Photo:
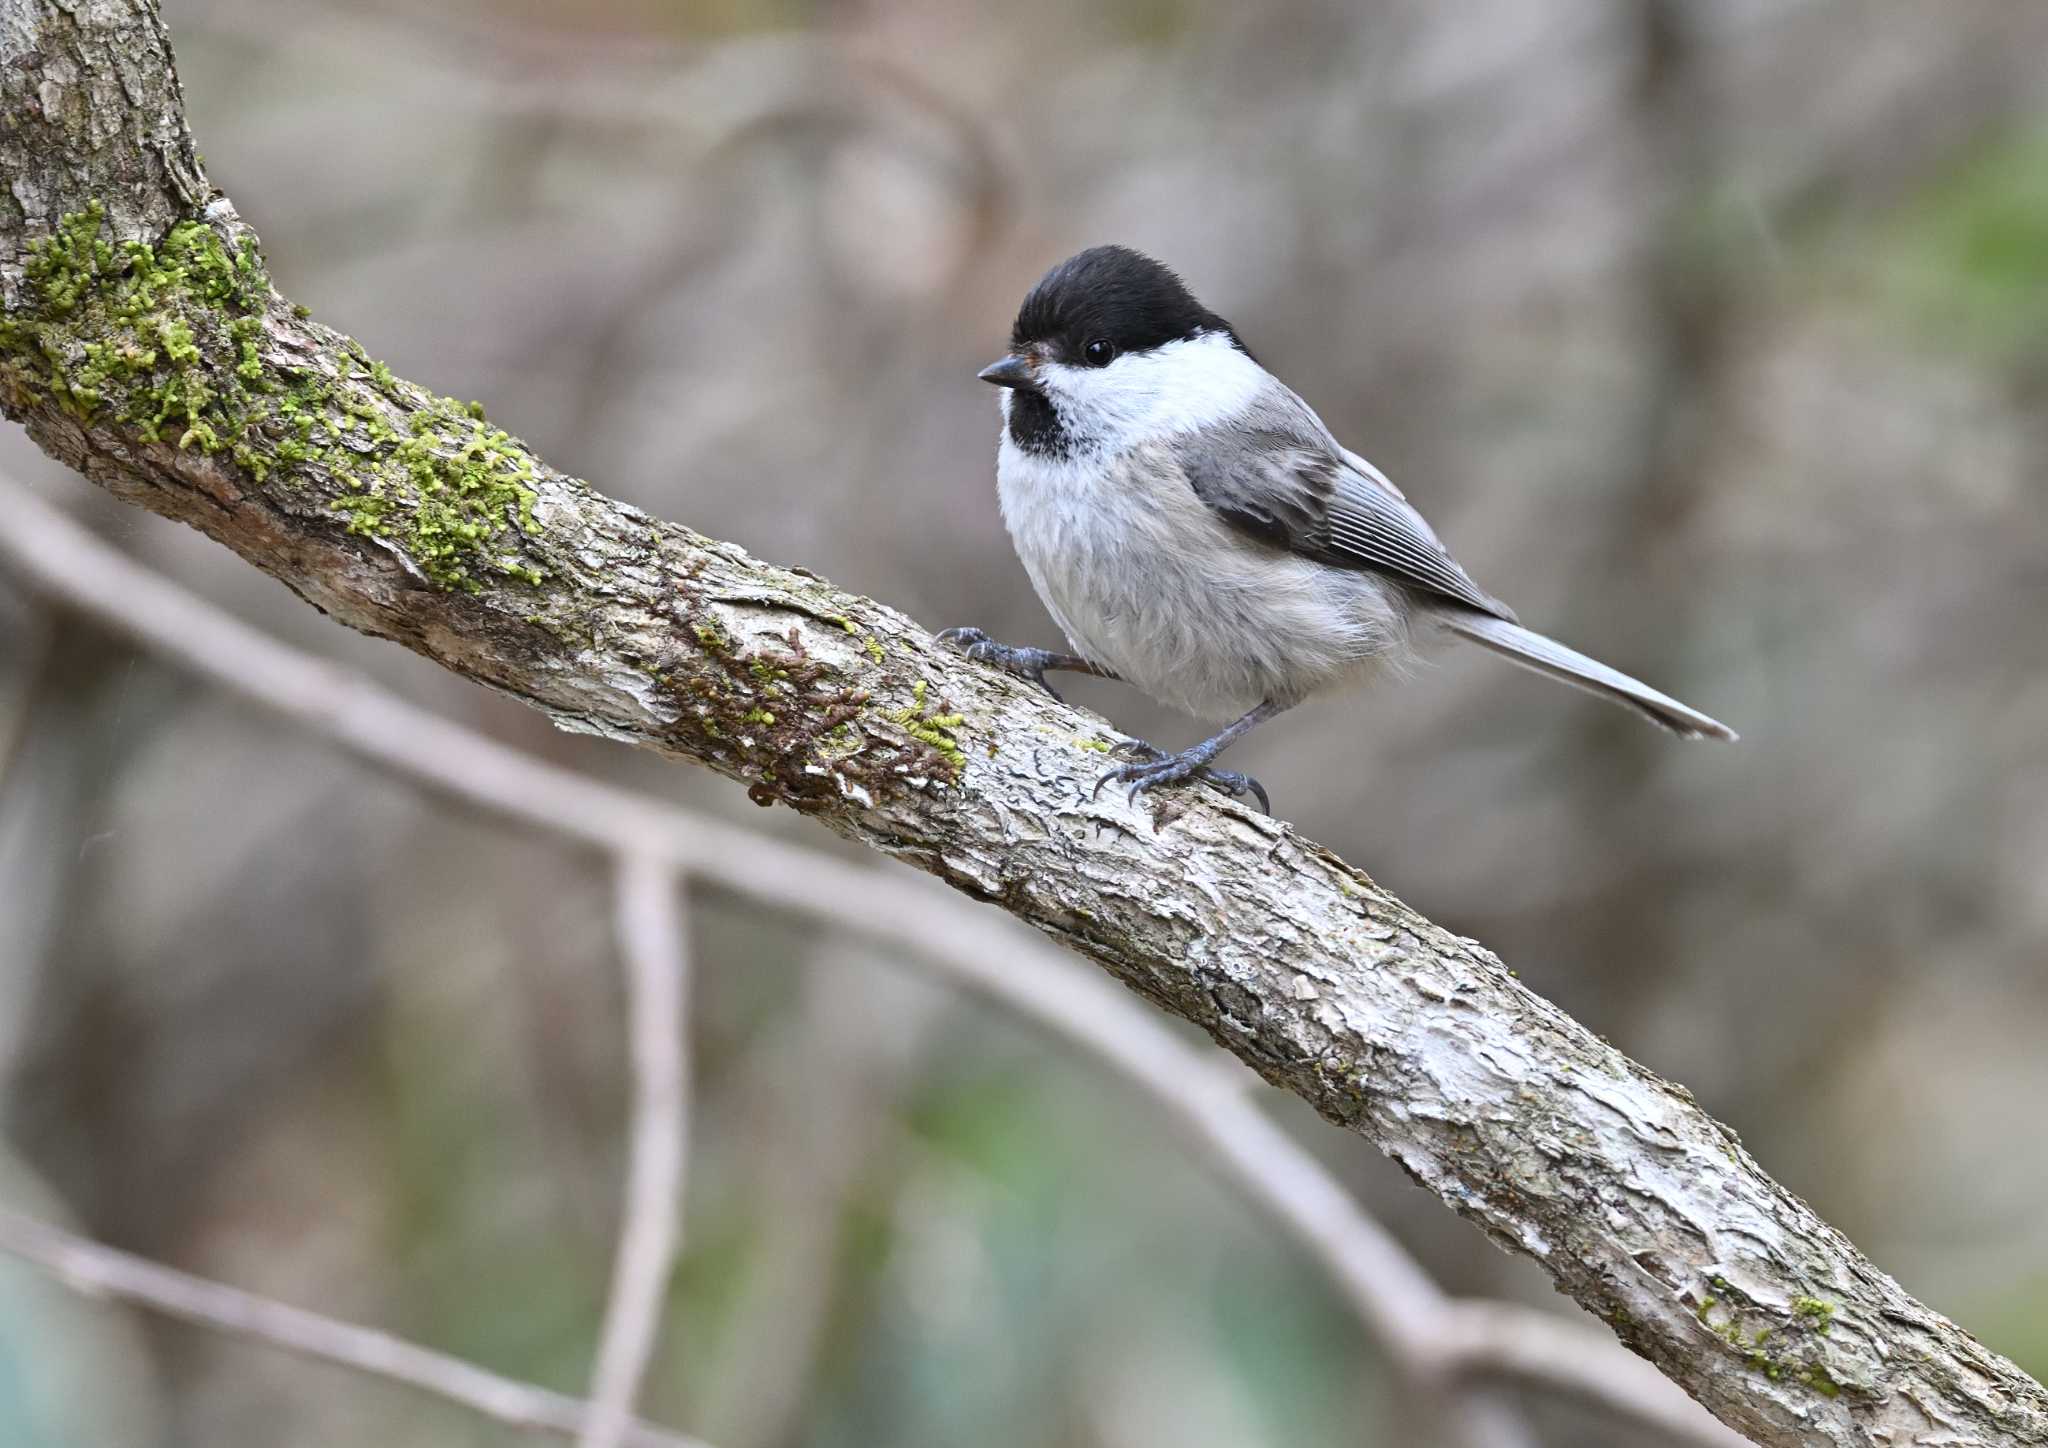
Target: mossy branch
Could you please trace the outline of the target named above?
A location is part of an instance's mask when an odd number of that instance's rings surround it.
[[[554,470],[480,413],[403,380],[275,293],[252,234],[204,177],[187,134],[167,43],[151,0],[16,0],[0,23],[0,168],[16,182],[0,206],[0,405],[48,451],[119,496],[199,527],[337,618],[543,708],[559,723],[696,761],[1002,908],[1079,951],[1370,1142],[1505,1247],[1535,1258],[1564,1290],[1730,1425],[1764,1444],[2048,1443],[2048,1392],[1905,1292],[1761,1169],[1682,1089],[1659,1080],[1517,983],[1490,954],[1434,925],[1292,830],[1201,791],[1178,791],[1144,809],[1080,787],[1101,768],[1085,718],[947,651],[896,611],[629,508]]]
[[[814,810],[831,801],[944,788],[962,773],[961,715],[946,708],[917,647],[901,646],[894,661],[882,639],[916,635],[907,619],[854,621],[852,601],[817,579],[766,567],[680,528],[664,527],[553,471],[471,404],[439,396],[400,379],[350,339],[314,323],[273,289],[254,237],[221,198],[154,238],[115,235],[100,201],[59,216],[49,234],[27,239],[14,304],[0,320],[0,401],[55,453],[131,497],[147,476],[146,504],[206,528],[340,616],[444,657],[455,633],[487,635],[489,650],[455,647],[469,670],[550,708],[570,726],[660,739],[745,781],[756,800]],[[346,569],[346,582],[312,578],[305,556],[276,557],[273,545],[286,536]]]

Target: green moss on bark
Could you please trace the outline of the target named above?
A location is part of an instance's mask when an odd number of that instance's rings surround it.
[[[268,471],[268,460],[249,442],[250,429],[268,409],[258,343],[272,290],[252,239],[233,254],[212,229],[200,222],[180,222],[157,244],[109,241],[98,202],[63,219],[54,234],[31,244],[24,274],[23,306],[0,320],[0,379],[12,407],[51,405],[82,422],[113,420],[134,429],[145,442],[171,442],[211,454],[226,452],[260,481]]]
[[[891,718],[913,738],[937,752],[948,764],[950,773],[956,774],[964,765],[964,755],[955,736],[964,723],[964,716],[933,709],[926,701],[927,683],[921,679],[913,685],[913,706],[892,713]]]
[[[1825,1344],[1817,1340],[1828,1335],[1835,1309],[1831,1303],[1806,1295],[1792,1300],[1790,1321],[1772,1321],[1767,1309],[1735,1292],[1724,1277],[1714,1276],[1710,1283],[1715,1292],[1702,1295],[1695,1310],[1700,1323],[1742,1353],[1747,1364],[1773,1382],[1789,1379],[1829,1399],[1845,1390],[1868,1391],[1835,1376],[1825,1359]],[[1717,1306],[1724,1308],[1726,1316],[1717,1323],[1711,1315]],[[1746,1320],[1758,1323],[1752,1330]]]
[[[403,552],[423,576],[441,588],[475,592],[490,573],[538,585],[544,575],[518,548],[519,535],[534,533],[537,465],[523,445],[487,423],[481,408],[410,387],[351,343],[288,350],[273,344],[271,328],[293,325],[297,318],[274,292],[253,238],[232,247],[214,228],[200,221],[179,222],[155,244],[111,241],[99,204],[64,218],[53,235],[31,244],[20,305],[0,320],[0,398],[12,413],[51,407],[79,421],[128,428],[141,441],[217,456],[262,486],[282,471],[358,533]]]

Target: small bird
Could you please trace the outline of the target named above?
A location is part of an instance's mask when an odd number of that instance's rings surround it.
[[[1375,466],[1343,446],[1299,396],[1261,366],[1230,324],[1202,305],[1169,267],[1124,246],[1096,246],[1053,267],[1026,296],[1013,325],[1009,353],[977,375],[1004,390],[997,476],[1001,513],[1034,588],[1075,651],[1069,654],[999,643],[977,628],[950,629],[940,636],[973,656],[1055,692],[1044,674],[1059,669],[1121,680],[1199,718],[1235,721],[1179,754],[1132,740],[1138,759],[1109,770],[1096,784],[1123,783],[1131,795],[1197,776],[1236,797],[1251,792],[1270,813],[1266,791],[1248,775],[1210,767],[1228,744],[1310,695],[1405,662],[1420,624],[1452,632],[1536,671],[1615,701],[1685,738],[1736,739],[1729,727],[1625,674],[1524,627],[1454,561],[1421,515]]]

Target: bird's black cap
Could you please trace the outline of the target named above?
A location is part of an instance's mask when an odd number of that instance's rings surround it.
[[[1127,247],[1105,244],[1085,250],[1052,268],[1026,296],[1013,326],[1012,347],[1021,349],[1033,343],[1049,345],[1064,361],[1079,362],[1090,340],[1110,340],[1118,353],[1147,351],[1171,341],[1212,331],[1234,335],[1228,323],[1202,305],[1170,267]]]

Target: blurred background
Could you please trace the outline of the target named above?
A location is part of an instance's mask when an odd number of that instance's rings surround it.
[[[1408,687],[1298,709],[1235,751],[1289,817],[1660,1073],[1687,1083],[1768,1167],[1918,1294],[2038,1375],[2048,1374],[2048,492],[2048,8],[1985,0],[1565,0],[830,4],[783,0],[165,0],[200,148],[261,236],[279,286],[412,379],[487,405],[553,462],[653,511],[946,624],[1055,643],[996,515],[994,396],[975,379],[1038,273],[1081,245],[1117,239],[1160,255],[1421,506],[1476,577],[1528,619],[1732,722],[1742,745],[1697,748],[1470,651],[1449,650]],[[33,599],[0,574],[0,1192],[121,1246],[582,1392],[613,1241],[626,1099],[620,988],[600,861],[439,803]],[[850,939],[700,895],[695,1138],[683,1260],[646,1410],[725,1447],[1395,1443],[1385,1373],[1318,1272],[1092,1061]],[[0,1442],[48,1445],[497,1444],[517,1436],[396,1389],[66,1295],[0,1261]],[[6,429],[0,464],[210,600],[504,739],[647,792],[826,846],[828,837],[715,777],[583,738],[322,618],[200,536],[112,503]],[[1267,1095],[1448,1289],[1573,1308],[1364,1147]],[[1072,688],[1126,730],[1177,748],[1203,731],[1112,685]],[[1548,1402],[1532,1408],[1549,1444],[1645,1441]]]

